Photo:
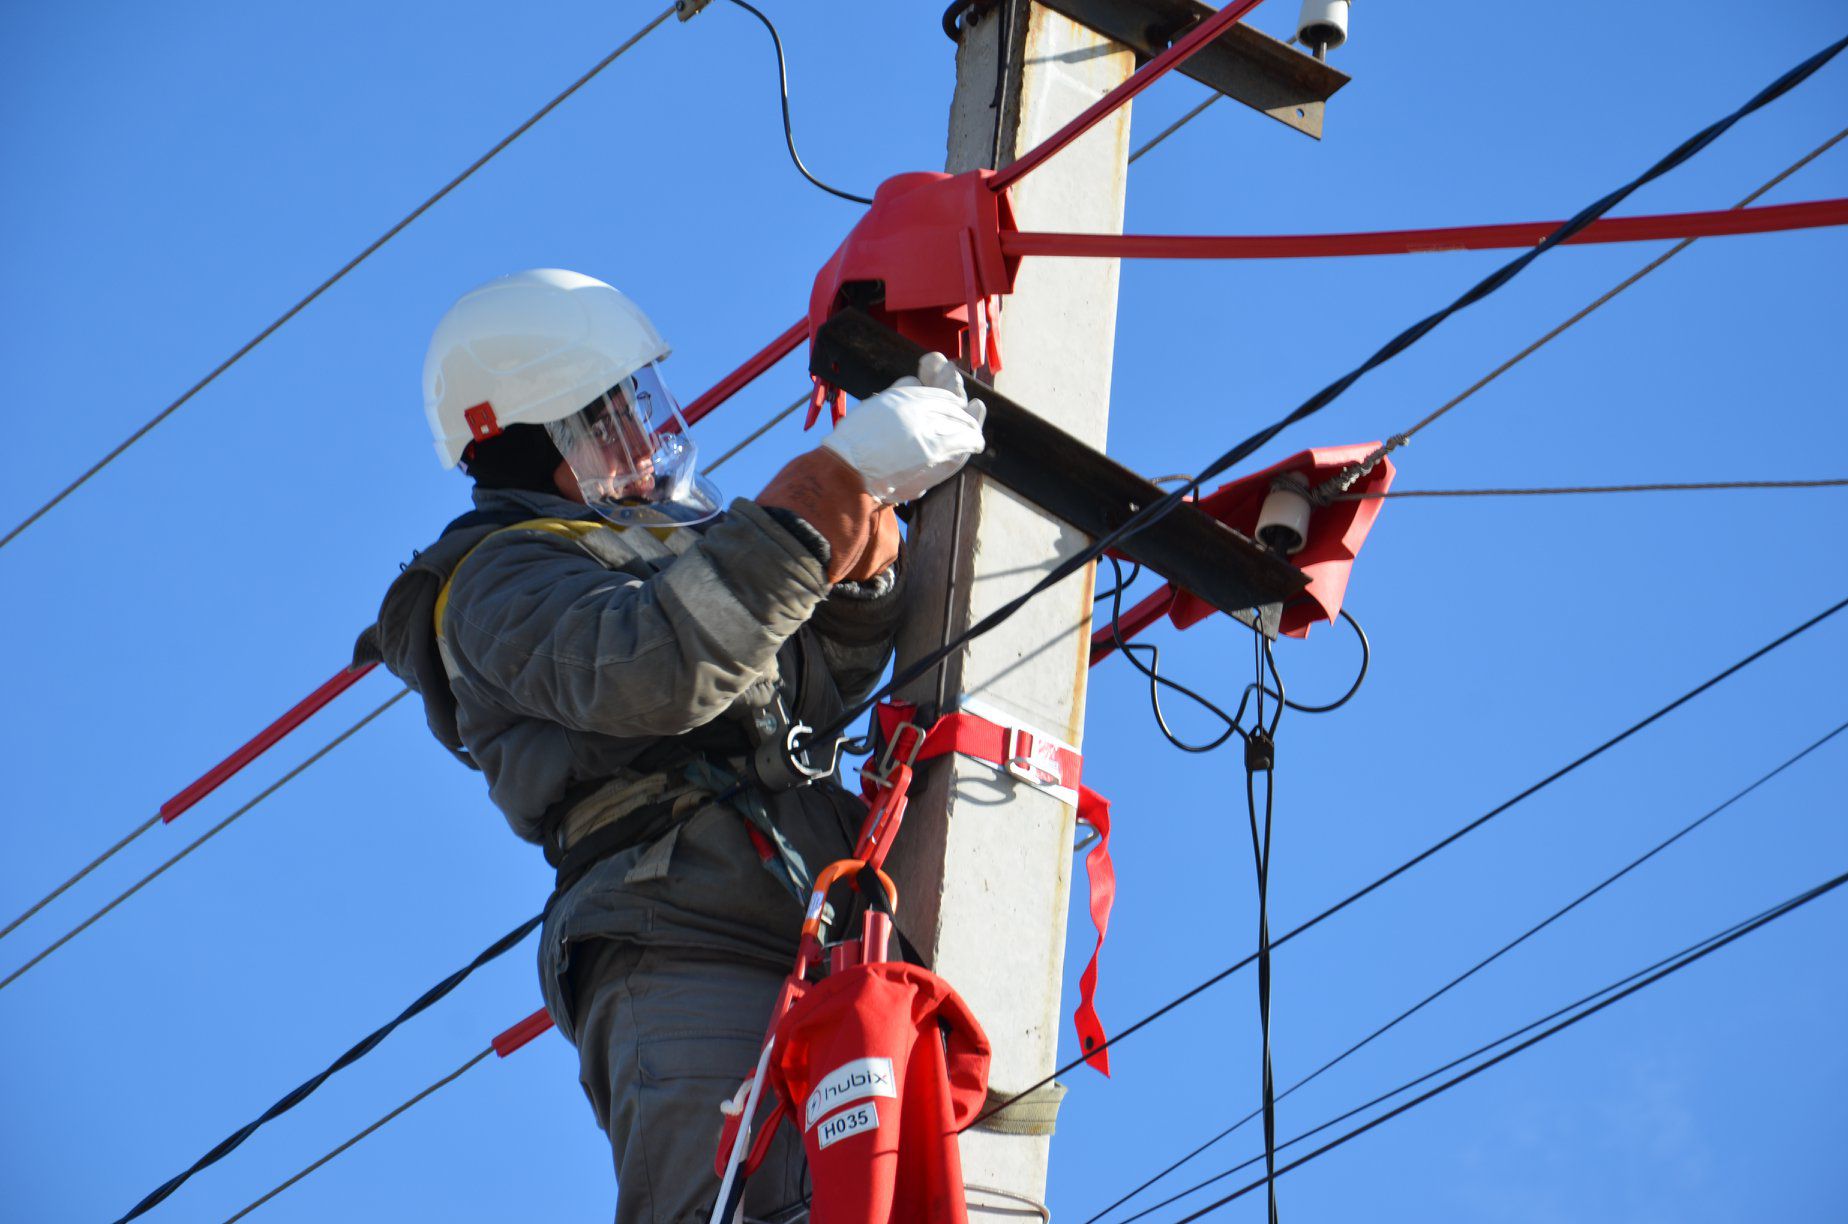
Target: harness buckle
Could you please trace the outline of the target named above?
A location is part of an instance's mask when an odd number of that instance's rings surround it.
[[[927,729],[912,721],[906,721],[895,728],[879,756],[877,767],[862,767],[862,776],[875,787],[882,788],[886,787],[899,767],[910,768],[916,764],[929,733]]]
[[[1003,728],[1004,733],[1003,768],[1011,776],[1035,786],[1059,785],[1061,778],[1057,744],[1025,727],[1016,725],[1008,725]]]

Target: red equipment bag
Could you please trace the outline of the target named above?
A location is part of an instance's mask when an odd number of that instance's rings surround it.
[[[985,1104],[990,1056],[989,1041],[968,1006],[945,981],[921,967],[877,961],[838,970],[806,992],[783,1017],[777,1028],[768,1080],[801,1133],[814,1188],[810,1219],[816,1224],[962,1224],[967,1221],[957,1135]]]

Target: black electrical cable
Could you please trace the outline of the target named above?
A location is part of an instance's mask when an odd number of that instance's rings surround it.
[[[1554,783],[1592,761],[1785,644],[1848,607],[1845,598],[1769,642],[1483,814],[1474,819],[1272,941],[1273,950],[1324,922]],[[1257,959],[1253,953],[1215,973],[1124,1028],[1081,1057],[1059,1067],[1054,1072],[1003,1101],[988,1107],[963,1130],[974,1126],[1077,1067],[1102,1050],[1120,1042],[1208,990]]]
[[[1290,1172],[1576,1024],[1784,916],[1848,882],[1848,873],[1842,873],[1792,898],[1684,958],[1653,973],[1543,1031],[1353,1129],[1276,1170],[1276,1176]],[[1189,1224],[1275,1179],[1271,1175],[1251,1183],[1174,1223]]]
[[[1115,558],[1110,558],[1113,562],[1116,580],[1115,585],[1101,592],[1094,593],[1093,604],[1119,596],[1126,591],[1128,586],[1133,585],[1141,576],[1143,567],[1140,561],[1132,560],[1128,576],[1124,577],[1120,564],[1115,562]],[[1120,618],[1120,611],[1115,615]]]
[[[1821,50],[1775,80],[1732,113],[1701,130],[1628,183],[1587,206],[1537,244],[1500,267],[1443,308],[1402,331],[1355,368],[1322,389],[1285,416],[1220,455],[1185,484],[1131,515],[1124,523],[1053,568],[1035,584],[906,667],[898,669],[888,681],[814,734],[818,742],[831,742],[877,702],[924,677],[949,656],[1013,616],[1031,600],[1099,558],[1133,534],[1169,514],[1208,481],[1251,455],[1287,428],[1325,408],[1368,372],[1398,356],[1450,317],[1496,292],[1542,255],[1570,239],[1641,188],[1692,158],[1742,119],[1787,93],[1848,47],[1847,37]]]
[[[733,4],[751,14],[761,22],[773,40],[779,77],[779,89],[783,129],[790,158],[801,175],[816,187],[839,198],[864,205],[871,205],[872,199],[839,189],[817,178],[806,166],[799,155],[794,141],[790,111],[786,60],[783,44],[776,26],[763,12],[745,0],[730,0]]]
[[[1848,730],[1848,722],[1843,722],[1698,817],[1683,826],[1489,954],[1327,1061],[1280,1093],[1278,1099],[1289,1096],[1357,1052],[1663,852]],[[1257,1117],[1257,1110],[1247,1114],[1125,1194],[1084,1222],[1091,1224],[1153,1186]],[[1173,1197],[1129,1218],[1134,1219],[1175,1201]],[[1177,1198],[1193,1193],[1211,1180],[1182,1193]]]
[[[1684,947],[1606,985],[1394,1087],[1323,1122],[1281,1144],[1279,1150],[1291,1148],[1324,1131],[1514,1040],[1555,1020],[1595,1002],[1668,965],[1680,962],[1767,918],[1777,916],[1788,902],[1782,902]],[[1120,1220],[1116,1224],[1131,1224],[1262,1161],[1261,1153],[1220,1171],[1188,1188]],[[1088,1218],[1083,1224],[1095,1224],[1111,1207]]]
[[[1275,733],[1283,712],[1283,686],[1270,656],[1268,640],[1261,631],[1254,631],[1257,699],[1257,728],[1245,738],[1245,787],[1256,874],[1258,909],[1257,980],[1261,1038],[1260,1112],[1263,1118],[1266,1171],[1274,1173],[1276,1145],[1275,1086],[1272,1062],[1271,1012],[1272,994],[1272,949],[1268,921],[1268,881],[1273,836]],[[1267,665],[1278,685],[1276,713],[1268,728],[1264,723],[1264,676]],[[1266,779],[1262,836],[1259,827],[1255,790],[1258,773]],[[1268,1183],[1268,1224],[1279,1224],[1274,1179]]]
[[[1008,0],[952,0],[941,16],[941,26],[946,36],[954,43],[960,44],[962,29],[960,21],[966,14],[972,19]]]
[[[448,995],[477,969],[515,947],[542,922],[543,915],[535,915],[494,942],[467,964],[426,991],[390,1021],[359,1041],[325,1068],[282,1097],[255,1120],[238,1129],[185,1170],[151,1192],[114,1223],[126,1224],[161,1203],[195,1174],[223,1158],[250,1137],[258,1128],[298,1105],[335,1074],[365,1056],[401,1025]]]
[[[0,978],[0,991],[5,989],[29,971],[65,947],[74,939],[258,806],[301,774],[318,763],[409,694],[411,690],[404,688],[375,707],[189,843],[125,888],[26,961]],[[86,867],[72,882],[91,870]]]
[[[1191,688],[1159,673],[1160,650],[1153,643],[1132,643],[1123,638],[1121,630],[1122,594],[1134,577],[1124,578],[1120,561],[1114,557],[1107,557],[1115,574],[1115,585],[1106,594],[1112,600],[1110,622],[1113,645],[1134,668],[1148,678],[1151,709],[1160,732],[1174,747],[1188,753],[1200,754],[1213,751],[1236,734],[1242,737],[1246,734],[1240,725],[1246,706],[1242,700],[1237,715],[1228,715],[1221,707]],[[1169,725],[1161,705],[1159,688],[1166,686],[1186,697],[1219,719],[1226,728],[1220,735],[1208,742],[1197,744],[1181,739]],[[1137,655],[1138,650],[1149,654],[1149,662],[1145,664]]]
[[[1278,686],[1278,692],[1272,695],[1288,708],[1302,713],[1313,714],[1327,713],[1342,708],[1357,694],[1364,683],[1370,667],[1371,650],[1369,638],[1361,624],[1344,606],[1338,613],[1354,629],[1361,651],[1361,660],[1357,675],[1347,691],[1337,699],[1329,703],[1318,705],[1303,704],[1283,696],[1281,681],[1275,672],[1272,658],[1272,679]]]

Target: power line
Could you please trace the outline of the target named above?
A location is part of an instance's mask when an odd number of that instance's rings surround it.
[[[776,425],[808,404],[810,397],[806,393],[791,404],[776,412],[754,431],[722,454],[710,464],[706,466],[706,472],[710,473],[717,470],[720,466],[763,437]]]
[[[410,691],[406,689],[400,691],[279,781],[113,901],[13,975],[18,976],[42,959],[187,854],[317,760]],[[138,826],[11,921],[0,933],[2,939],[161,821],[161,814],[157,813]],[[805,395],[772,416],[754,431],[706,466],[706,471],[711,472],[766,435],[769,430],[806,404],[809,398]],[[10,977],[0,983],[0,989],[11,981]]]
[[[1786,901],[1682,958],[1512,1047],[1346,1133],[1276,1170],[1280,1177],[1516,1055],[1649,986],[1847,883],[1848,873],[1842,873]],[[1266,1176],[1182,1218],[1175,1224],[1188,1224],[1275,1179]]]
[[[1402,875],[1535,794],[1573,772],[1847,607],[1848,599],[1843,599],[1754,651],[1493,808],[1469,822],[1272,941],[1273,950],[1304,933]],[[1215,973],[1106,1039],[1103,1043],[1002,1102],[990,1106],[969,1125],[974,1126],[1077,1067],[1102,1050],[1120,1042],[1213,987],[1257,959],[1254,953]]]
[[[1741,800],[1847,730],[1848,722],[1844,722],[1644,852],[1449,981],[1310,1072],[1277,1095],[1279,1101],[1311,1082],[1618,881]],[[1259,1116],[1259,1111],[1252,1111],[1086,1220],[1084,1224],[1093,1224],[1106,1214],[1129,1201]]]
[[[303,772],[322,759],[408,694],[409,689],[401,689],[347,728],[222,820],[98,909],[0,981],[2,990],[70,942],[74,938]],[[97,865],[93,863],[27,912],[27,917]],[[138,835],[138,830],[96,861],[101,862]]]
[[[256,1119],[232,1133],[183,1172],[164,1182],[114,1223],[125,1224],[164,1201],[190,1177],[229,1154],[265,1124],[298,1105],[334,1075],[372,1051],[398,1027],[452,992],[474,971],[521,943],[544,920],[541,914],[528,919],[482,951],[472,961],[426,991],[389,1022],[367,1035],[324,1069],[282,1097]]]
[[[1832,479],[1623,484],[1618,485],[1430,490],[1391,490],[1386,492],[1340,494],[1332,500],[1340,501],[1390,499],[1516,496],[1547,496],[1660,492],[1811,489],[1848,487],[1848,478]]]
[[[1172,124],[1131,153],[1126,164],[1132,164],[1155,148],[1218,101],[1225,95],[1214,92]]]
[[[76,491],[211,383],[466,180],[675,13],[678,5],[670,5],[458,174],[232,354],[0,538],[1,549]]]
[[[1728,115],[1700,130],[1636,177],[1587,206],[1536,245],[1501,266],[1444,307],[1400,332],[1355,368],[1322,389],[1286,415],[1219,456],[1183,485],[1131,515],[1123,524],[1058,564],[1030,587],[904,668],[811,736],[812,741],[826,743],[845,732],[877,702],[923,678],[961,648],[1009,619],[1030,601],[1105,554],[1123,540],[1166,516],[1199,490],[1203,483],[1242,461],[1292,425],[1322,410],[1370,371],[1392,360],[1455,314],[1495,293],[1540,257],[1578,233],[1647,184],[1685,163],[1743,119],[1798,86],[1848,46],[1847,37],[1817,52],[1775,80]],[[1129,80],[1132,85],[1157,64],[1172,65],[1171,56],[1187,47],[1216,20],[1240,7],[1229,4]],[[1095,105],[1034,150],[1041,153],[1094,119]],[[1030,154],[1009,167],[1016,177],[1045,159]]]
[[[1409,442],[1416,434],[1466,401],[1500,377],[1698,241],[1694,236],[1681,240],[1487,373],[1404,431],[1390,439],[1372,455],[1354,467],[1356,475],[1369,471],[1378,460]],[[1748,194],[1734,206],[1735,210],[1746,208],[1848,137],[1848,128],[1844,128]],[[1831,57],[1844,44],[1838,43],[1823,54]]]
[[[1394,1087],[1315,1126],[1280,1145],[1280,1149],[1294,1147],[1316,1135],[1549,1023],[1615,992],[1663,967],[1682,960],[1768,916],[1774,916],[1785,903],[1780,903],[1682,948],[1598,989]],[[1117,1224],[1131,1224],[1260,1162],[1261,1154],[1223,1170],[1122,1220]]]
[[[455,1069],[418,1092],[307,1166],[227,1218],[224,1224],[234,1224],[371,1135],[414,1106],[460,1077],[496,1052],[491,1044],[475,1054]]]
[[[157,812],[127,834],[11,921],[0,933],[2,939],[101,865],[159,823],[161,818]]]

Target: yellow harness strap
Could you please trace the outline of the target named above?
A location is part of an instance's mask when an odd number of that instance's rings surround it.
[[[620,533],[628,529],[621,526],[602,521],[553,518],[536,518],[498,529],[484,537],[459,560],[440,589],[434,605],[433,618],[435,631],[439,641],[443,638],[444,621],[453,582],[464,565],[488,540],[505,533],[519,531],[543,531],[577,543],[602,530]],[[643,529],[664,544],[678,527],[649,527]]]

